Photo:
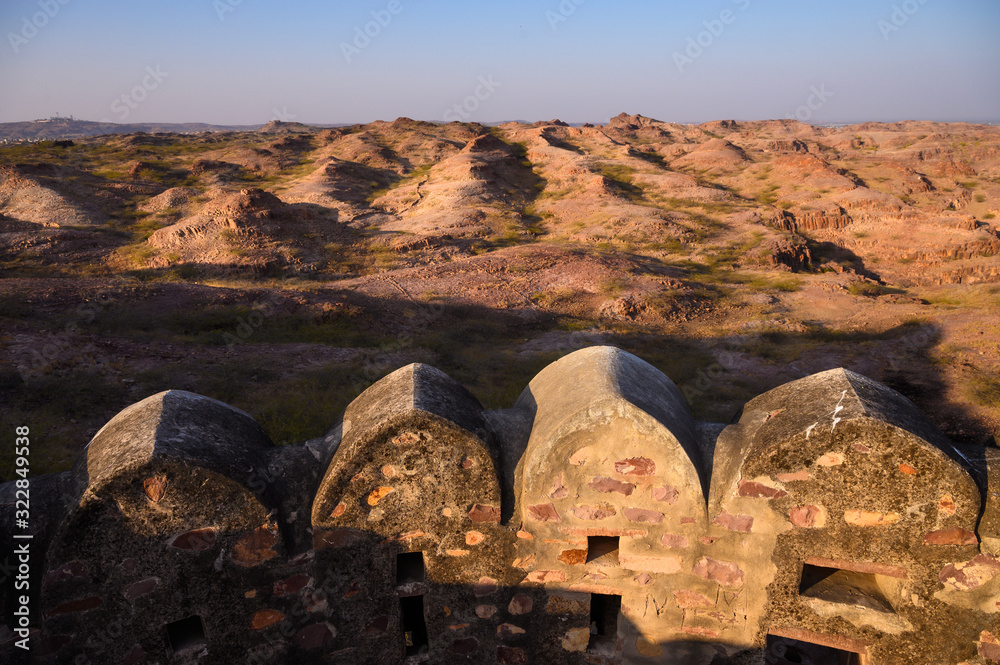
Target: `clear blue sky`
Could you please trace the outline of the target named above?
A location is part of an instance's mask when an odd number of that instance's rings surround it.
[[[33,119],[59,114],[94,120],[254,124],[280,117],[307,123],[344,123],[408,117],[436,121],[458,117],[479,121],[561,119],[570,122],[603,122],[622,111],[678,122],[789,117],[797,113],[812,122],[921,119],[960,121],[1000,121],[1000,3],[996,0],[713,0],[705,2],[604,0],[467,0],[460,2],[366,0],[353,2],[293,0],[0,0],[0,122]],[[374,21],[375,11],[388,25],[369,24],[370,43],[353,44],[357,30]],[[357,49],[344,56],[343,43]]]

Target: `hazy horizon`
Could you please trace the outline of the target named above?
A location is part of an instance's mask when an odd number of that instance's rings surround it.
[[[160,120],[113,122],[109,124],[128,125],[204,125],[216,127],[262,127],[273,121],[292,123],[321,128],[363,125],[380,122],[392,122],[398,119],[407,119],[419,122],[428,122],[436,124],[447,124],[446,121],[406,116],[399,116],[395,118],[377,118],[347,122],[334,122],[291,120],[282,121],[273,117],[266,121],[245,123],[222,122],[210,123],[197,120],[164,121]],[[884,124],[929,122],[945,124],[1000,125],[1000,120],[947,120],[908,118],[906,119],[872,120],[860,119],[849,121],[806,122],[806,124],[818,127],[840,127],[871,123]],[[599,126],[608,124],[614,116],[600,120],[569,121],[557,116],[552,118],[527,119],[523,118],[499,120],[469,120],[485,126],[497,126],[507,123],[533,124],[539,122],[560,121],[572,126],[581,126],[587,124]],[[741,118],[735,117],[688,121],[657,118],[641,113],[630,113],[625,110],[624,114],[644,117],[654,121],[678,125],[695,126],[714,122],[729,121],[740,123],[759,122],[772,122],[789,118]],[[101,123],[102,121],[86,118],[72,117],[60,115],[46,118],[38,118],[4,121],[4,123],[33,122],[42,122],[54,120],[71,120],[77,122]]]
[[[987,123],[1000,121],[1000,45],[994,36],[1000,26],[1000,5],[983,0],[847,1],[812,7],[786,0],[718,0],[700,4],[624,2],[613,6],[594,0],[515,1],[502,5],[374,0],[339,7],[308,0],[272,7],[255,0],[180,0],[167,6],[138,6],[118,0],[11,0],[0,7],[4,44],[0,45],[0,85],[11,92],[0,106],[0,123],[63,116],[120,123],[193,123],[254,125],[277,119],[321,125],[352,124],[406,117],[437,122],[456,120],[489,123],[559,119],[569,123],[603,123],[624,110],[669,122],[693,124],[722,119],[753,120],[793,118],[813,125],[912,120]]]

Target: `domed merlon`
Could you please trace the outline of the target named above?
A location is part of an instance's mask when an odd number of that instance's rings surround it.
[[[483,413],[483,407],[471,393],[443,372],[426,364],[414,363],[393,372],[369,387],[348,406],[344,414],[344,441],[348,441],[350,428],[364,430],[382,423],[387,417],[417,410],[449,420],[471,432],[483,435],[488,429]]]
[[[379,475],[385,492],[390,486],[396,494],[385,502],[392,505],[404,495],[410,497],[404,509],[392,510],[392,517],[367,526],[380,531],[394,529],[393,525],[420,524],[422,520],[435,519],[435,513],[440,507],[431,497],[447,497],[458,505],[466,500],[500,509],[499,451],[496,439],[485,419],[482,407],[473,395],[441,371],[423,364],[414,364],[396,371],[370,387],[347,407],[341,426],[342,438],[318,490],[313,507],[313,521],[316,526],[346,526],[348,522],[359,528],[372,518],[370,514],[359,523],[350,521],[360,515],[334,515],[338,505],[351,505],[355,500],[368,509],[381,501],[381,497],[354,497],[352,493],[359,484],[351,481],[361,473],[382,468],[392,476]],[[423,488],[413,487],[411,495],[400,490],[402,486],[410,486],[414,481],[425,484]],[[429,484],[424,474],[431,474],[435,481]]]
[[[833,369],[785,384],[753,399],[745,405],[738,423],[744,448],[739,452],[728,449],[717,449],[716,463],[731,469],[735,460],[760,460],[769,448],[790,439],[808,441],[834,434],[840,425],[862,417],[874,420],[907,433],[923,442],[924,446],[968,472],[968,461],[947,438],[942,435],[912,403],[902,395],[884,385],[846,369]],[[717,482],[723,477],[717,468],[715,475]]]
[[[152,396],[125,409],[105,425],[94,437],[81,456],[74,470],[77,481],[93,492],[119,475],[138,468],[157,457],[208,469],[246,485],[267,466],[266,454],[274,446],[266,434],[248,414],[221,402],[189,392],[173,390]]]
[[[110,625],[127,638],[128,644],[104,644],[92,650],[96,662],[107,662],[139,644],[149,658],[165,659],[189,638],[177,633],[188,620],[195,632],[211,636],[213,653],[229,654],[231,660],[265,640],[243,628],[248,601],[244,587],[273,585],[275,565],[288,559],[280,523],[288,517],[277,512],[266,465],[272,442],[248,414],[214,400],[182,391],[166,391],[127,408],[101,429],[81,455],[73,472],[76,489],[44,555],[45,577],[37,603],[48,631],[67,643],[64,653],[83,653],[83,641]]]
[[[967,628],[969,618],[949,612],[930,612],[915,590],[928,581],[936,588],[934,597],[955,606],[971,607],[973,602],[965,592],[981,583],[958,576],[951,580],[948,566],[961,568],[978,553],[977,523],[980,515],[981,491],[974,479],[975,463],[960,453],[905,397],[881,384],[844,369],[834,369],[780,386],[748,402],[738,422],[726,428],[717,441],[709,514],[714,524],[747,532],[742,545],[765,554],[758,557],[742,554],[753,604],[748,608],[752,626],[766,616],[774,634],[850,637],[853,651],[868,653],[862,626],[874,628],[885,635],[920,634],[931,644],[943,645]],[[896,653],[908,640],[878,644],[880,654]],[[849,631],[835,624],[846,620],[857,628]],[[899,662],[926,662],[917,655],[912,661],[900,656]],[[992,558],[985,564],[1000,567]]]
[[[571,354],[551,364],[536,376],[517,400],[516,407],[533,413],[533,424],[527,448],[518,468],[517,489],[521,487],[525,474],[536,473],[542,467],[565,465],[565,460],[549,457],[549,451],[565,434],[589,426],[597,417],[599,405],[623,415],[628,410],[646,414],[660,425],[669,439],[681,448],[686,459],[677,461],[682,466],[687,465],[702,485],[707,487],[707,472],[697,443],[690,409],[679,390],[668,377],[647,362],[614,347],[591,347]]]

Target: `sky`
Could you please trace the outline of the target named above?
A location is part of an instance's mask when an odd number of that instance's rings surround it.
[[[639,2],[631,0],[463,0],[365,0],[353,2],[303,0],[0,0],[0,123],[61,116],[117,122],[204,122],[218,124],[257,124],[276,119],[316,124],[341,124],[406,117],[432,121],[552,120],[601,123],[624,111],[671,122],[794,118],[813,123],[914,120],[1000,122],[1000,3],[996,0],[732,0]]]

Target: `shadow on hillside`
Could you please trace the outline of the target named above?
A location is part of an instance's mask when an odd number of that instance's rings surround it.
[[[807,238],[807,243],[813,258],[813,262],[816,266],[825,261],[835,263],[851,270],[861,276],[879,283],[883,283],[879,274],[866,267],[863,259],[852,251],[835,243],[826,241],[815,241]]]
[[[38,472],[60,471],[108,419],[130,404],[166,389],[181,389],[213,397],[250,413],[278,444],[320,437],[354,398],[378,379],[411,362],[423,362],[441,369],[476,395],[487,409],[510,408],[532,378],[547,365],[574,350],[596,344],[616,345],[657,367],[680,387],[698,420],[728,422],[748,399],[804,375],[842,366],[888,384],[912,400],[945,434],[962,443],[983,445],[993,434],[987,423],[975,419],[968,405],[947,400],[942,368],[931,355],[940,331],[933,324],[901,325],[884,332],[751,330],[744,335],[710,338],[658,333],[616,323],[609,328],[594,320],[523,308],[504,310],[430,299],[367,296],[350,290],[329,289],[287,296],[271,290],[235,290],[185,284],[164,283],[108,298],[83,314],[75,305],[60,313],[36,304],[0,311],[0,330],[18,331],[5,341],[5,359],[0,364],[0,400],[5,402],[0,425],[9,429],[27,423],[50,433],[34,452]],[[13,461],[7,453],[0,462],[0,476],[10,478]]]

